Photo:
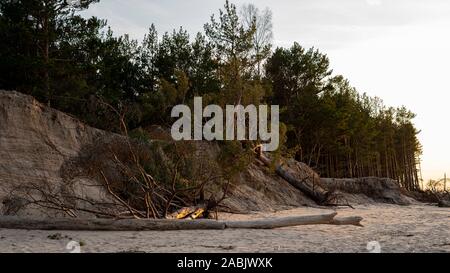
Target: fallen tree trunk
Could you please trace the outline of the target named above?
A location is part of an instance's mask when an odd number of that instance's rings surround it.
[[[157,230],[188,230],[211,229],[225,229],[225,223],[207,219],[189,220],[152,219],[89,219],[71,218],[49,219],[24,218],[13,216],[0,216],[0,228],[38,230],[81,230],[104,231],[134,231]]]
[[[334,212],[329,214],[317,215],[296,216],[281,218],[275,218],[261,219],[250,221],[226,221],[226,228],[251,229],[270,229],[284,227],[304,225],[327,224],[333,221],[333,218],[338,214]]]
[[[138,231],[157,230],[161,231],[166,230],[202,230],[206,229],[219,230],[227,228],[262,229],[269,229],[292,226],[325,224],[338,225],[355,225],[360,226],[361,217],[334,218],[338,214],[334,212],[329,214],[296,216],[290,217],[261,219],[248,221],[218,221],[209,219],[187,220],[155,219],[87,219],[71,218],[51,219],[23,218],[15,216],[0,216],[0,228],[13,229],[40,230],[79,230],[102,231]]]
[[[308,176],[300,178],[295,176],[295,171],[291,168],[284,162],[275,162],[275,170],[277,174],[293,186],[301,191],[307,195],[317,203],[319,204],[323,204],[327,202],[330,193],[318,184],[320,183],[316,183],[314,175],[311,177]],[[262,162],[266,165],[271,166],[273,162],[263,153],[259,151],[259,157]]]
[[[361,226],[362,228],[361,220],[362,222],[363,218],[358,216],[351,216],[349,217],[337,217],[333,219],[330,223],[330,224],[337,225],[350,225]]]

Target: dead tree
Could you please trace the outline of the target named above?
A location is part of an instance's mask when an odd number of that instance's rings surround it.
[[[260,160],[266,165],[270,167],[273,164],[275,164],[275,170],[277,174],[288,182],[293,186],[303,192],[312,199],[319,204],[323,204],[328,200],[329,196],[329,192],[320,186],[315,179],[314,174],[311,178],[308,174],[304,177],[300,177],[296,176],[295,172],[287,163],[282,161],[274,162],[267,156],[261,150],[261,146],[256,147],[256,152]]]
[[[0,228],[19,229],[56,230],[83,230],[106,231],[131,231],[154,230],[188,230],[211,229],[223,229],[227,228],[234,229],[270,229],[293,226],[326,224],[329,225],[348,225],[361,226],[362,217],[354,217],[336,218],[337,213],[331,213],[316,215],[306,215],[277,218],[269,218],[245,221],[218,221],[209,219],[187,220],[155,219],[90,219],[68,218],[51,219],[35,218],[25,218],[14,216],[0,216]]]

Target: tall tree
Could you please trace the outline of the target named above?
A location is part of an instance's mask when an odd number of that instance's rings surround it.
[[[7,58],[8,61],[2,64],[0,70],[4,73],[1,82],[6,86],[19,86],[26,91],[45,98],[48,102],[52,101],[54,93],[52,90],[52,74],[55,63],[61,61],[54,56],[58,49],[60,38],[64,35],[65,25],[70,19],[74,17],[76,12],[86,9],[91,4],[99,0],[82,0],[78,1],[56,0],[24,0],[20,1],[12,0],[2,0],[0,3],[0,19],[1,39],[4,44],[3,49],[7,51],[12,48],[17,48],[12,52],[8,52],[2,51],[2,57],[9,54]],[[24,83],[14,82],[14,80],[20,80],[15,77],[8,78],[14,73],[27,74],[22,77],[28,80]],[[25,68],[25,72],[19,72]]]
[[[253,38],[255,31],[255,26],[253,23],[250,28],[244,26],[239,18],[237,11],[236,6],[226,1],[224,9],[219,11],[218,22],[213,14],[211,17],[211,22],[204,25],[206,35],[210,40],[214,47],[217,60],[219,64],[219,68],[220,78],[226,91],[224,93],[224,100],[229,103],[240,104],[245,100],[247,100],[245,91],[246,87],[245,82],[249,78],[251,71],[251,54],[253,47]]]
[[[255,29],[253,36],[253,57],[256,64],[256,76],[261,79],[262,73],[262,64],[265,59],[269,56],[272,45],[273,35],[272,13],[270,9],[266,8],[261,11],[253,4],[247,4],[242,7],[240,13],[242,22],[245,27],[251,29],[254,25]]]

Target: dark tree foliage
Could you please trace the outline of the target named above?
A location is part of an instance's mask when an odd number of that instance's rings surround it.
[[[267,79],[271,82],[273,89],[272,102],[279,104],[283,109],[281,120],[288,125],[287,149],[292,151],[298,160],[305,162],[317,170],[324,177],[353,177],[374,176],[395,178],[408,190],[419,189],[418,166],[421,147],[417,137],[418,132],[414,127],[412,121],[415,115],[404,108],[386,108],[379,99],[360,95],[343,76],[331,76],[327,57],[312,49],[306,51],[296,43],[291,49],[278,48],[266,63]]]
[[[338,177],[380,176],[395,178],[408,190],[418,189],[418,165],[421,148],[413,122],[414,114],[404,108],[388,108],[378,99],[359,94],[344,77],[333,75],[327,56],[313,48],[307,50],[295,42],[291,48],[278,48],[271,52],[272,23],[270,10],[266,10],[261,14],[255,6],[247,6],[239,13],[236,6],[227,1],[217,17],[213,15],[203,32],[191,37],[183,27],[160,36],[152,24],[142,42],[132,40],[126,35],[117,37],[104,21],[94,17],[85,19],[78,13],[99,0],[72,1],[56,0],[0,0],[0,89],[21,91],[98,127],[114,131],[121,131],[117,119],[110,111],[110,105],[125,113],[127,125],[132,129],[157,124],[166,126],[171,124],[170,111],[173,106],[180,103],[191,104],[193,96],[203,96],[204,103],[231,104],[280,104],[284,146],[281,150],[312,166],[323,176]]]
[[[2,61],[0,65],[0,83],[3,88],[14,88],[34,95],[50,102],[56,94],[55,90],[62,87],[57,86],[61,80],[73,80],[71,75],[73,71],[78,69],[77,64],[73,63],[73,59],[67,58],[67,46],[77,39],[85,39],[90,36],[93,29],[101,27],[104,23],[94,18],[87,21],[76,15],[75,12],[88,8],[90,4],[99,0],[66,1],[62,0],[0,0],[0,57]]]

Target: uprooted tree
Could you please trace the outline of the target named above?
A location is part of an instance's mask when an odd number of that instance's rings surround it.
[[[341,197],[336,191],[328,189],[320,183],[320,177],[315,171],[305,164],[291,159],[278,158],[277,156],[271,156],[263,152],[260,145],[257,145],[254,150],[257,154],[257,158],[263,162],[267,166],[274,168],[277,175],[278,175],[294,187],[301,191],[317,203],[317,204],[327,206],[347,206],[352,207],[345,198]],[[340,199],[344,199],[345,203],[341,203]]]
[[[152,140],[144,141],[117,135],[105,135],[93,143],[84,147],[78,156],[66,161],[61,168],[61,175],[64,180],[61,187],[49,181],[33,181],[19,185],[11,192],[11,196],[20,196],[26,206],[32,204],[41,208],[57,210],[71,217],[78,217],[82,212],[104,218],[197,218],[206,217],[211,212],[215,212],[229,193],[234,184],[235,175],[245,167],[246,163],[230,156],[242,157],[240,145],[229,143],[222,147],[202,142],[176,142]],[[88,184],[106,198],[90,198],[79,186],[80,177],[85,179],[80,182]]]

